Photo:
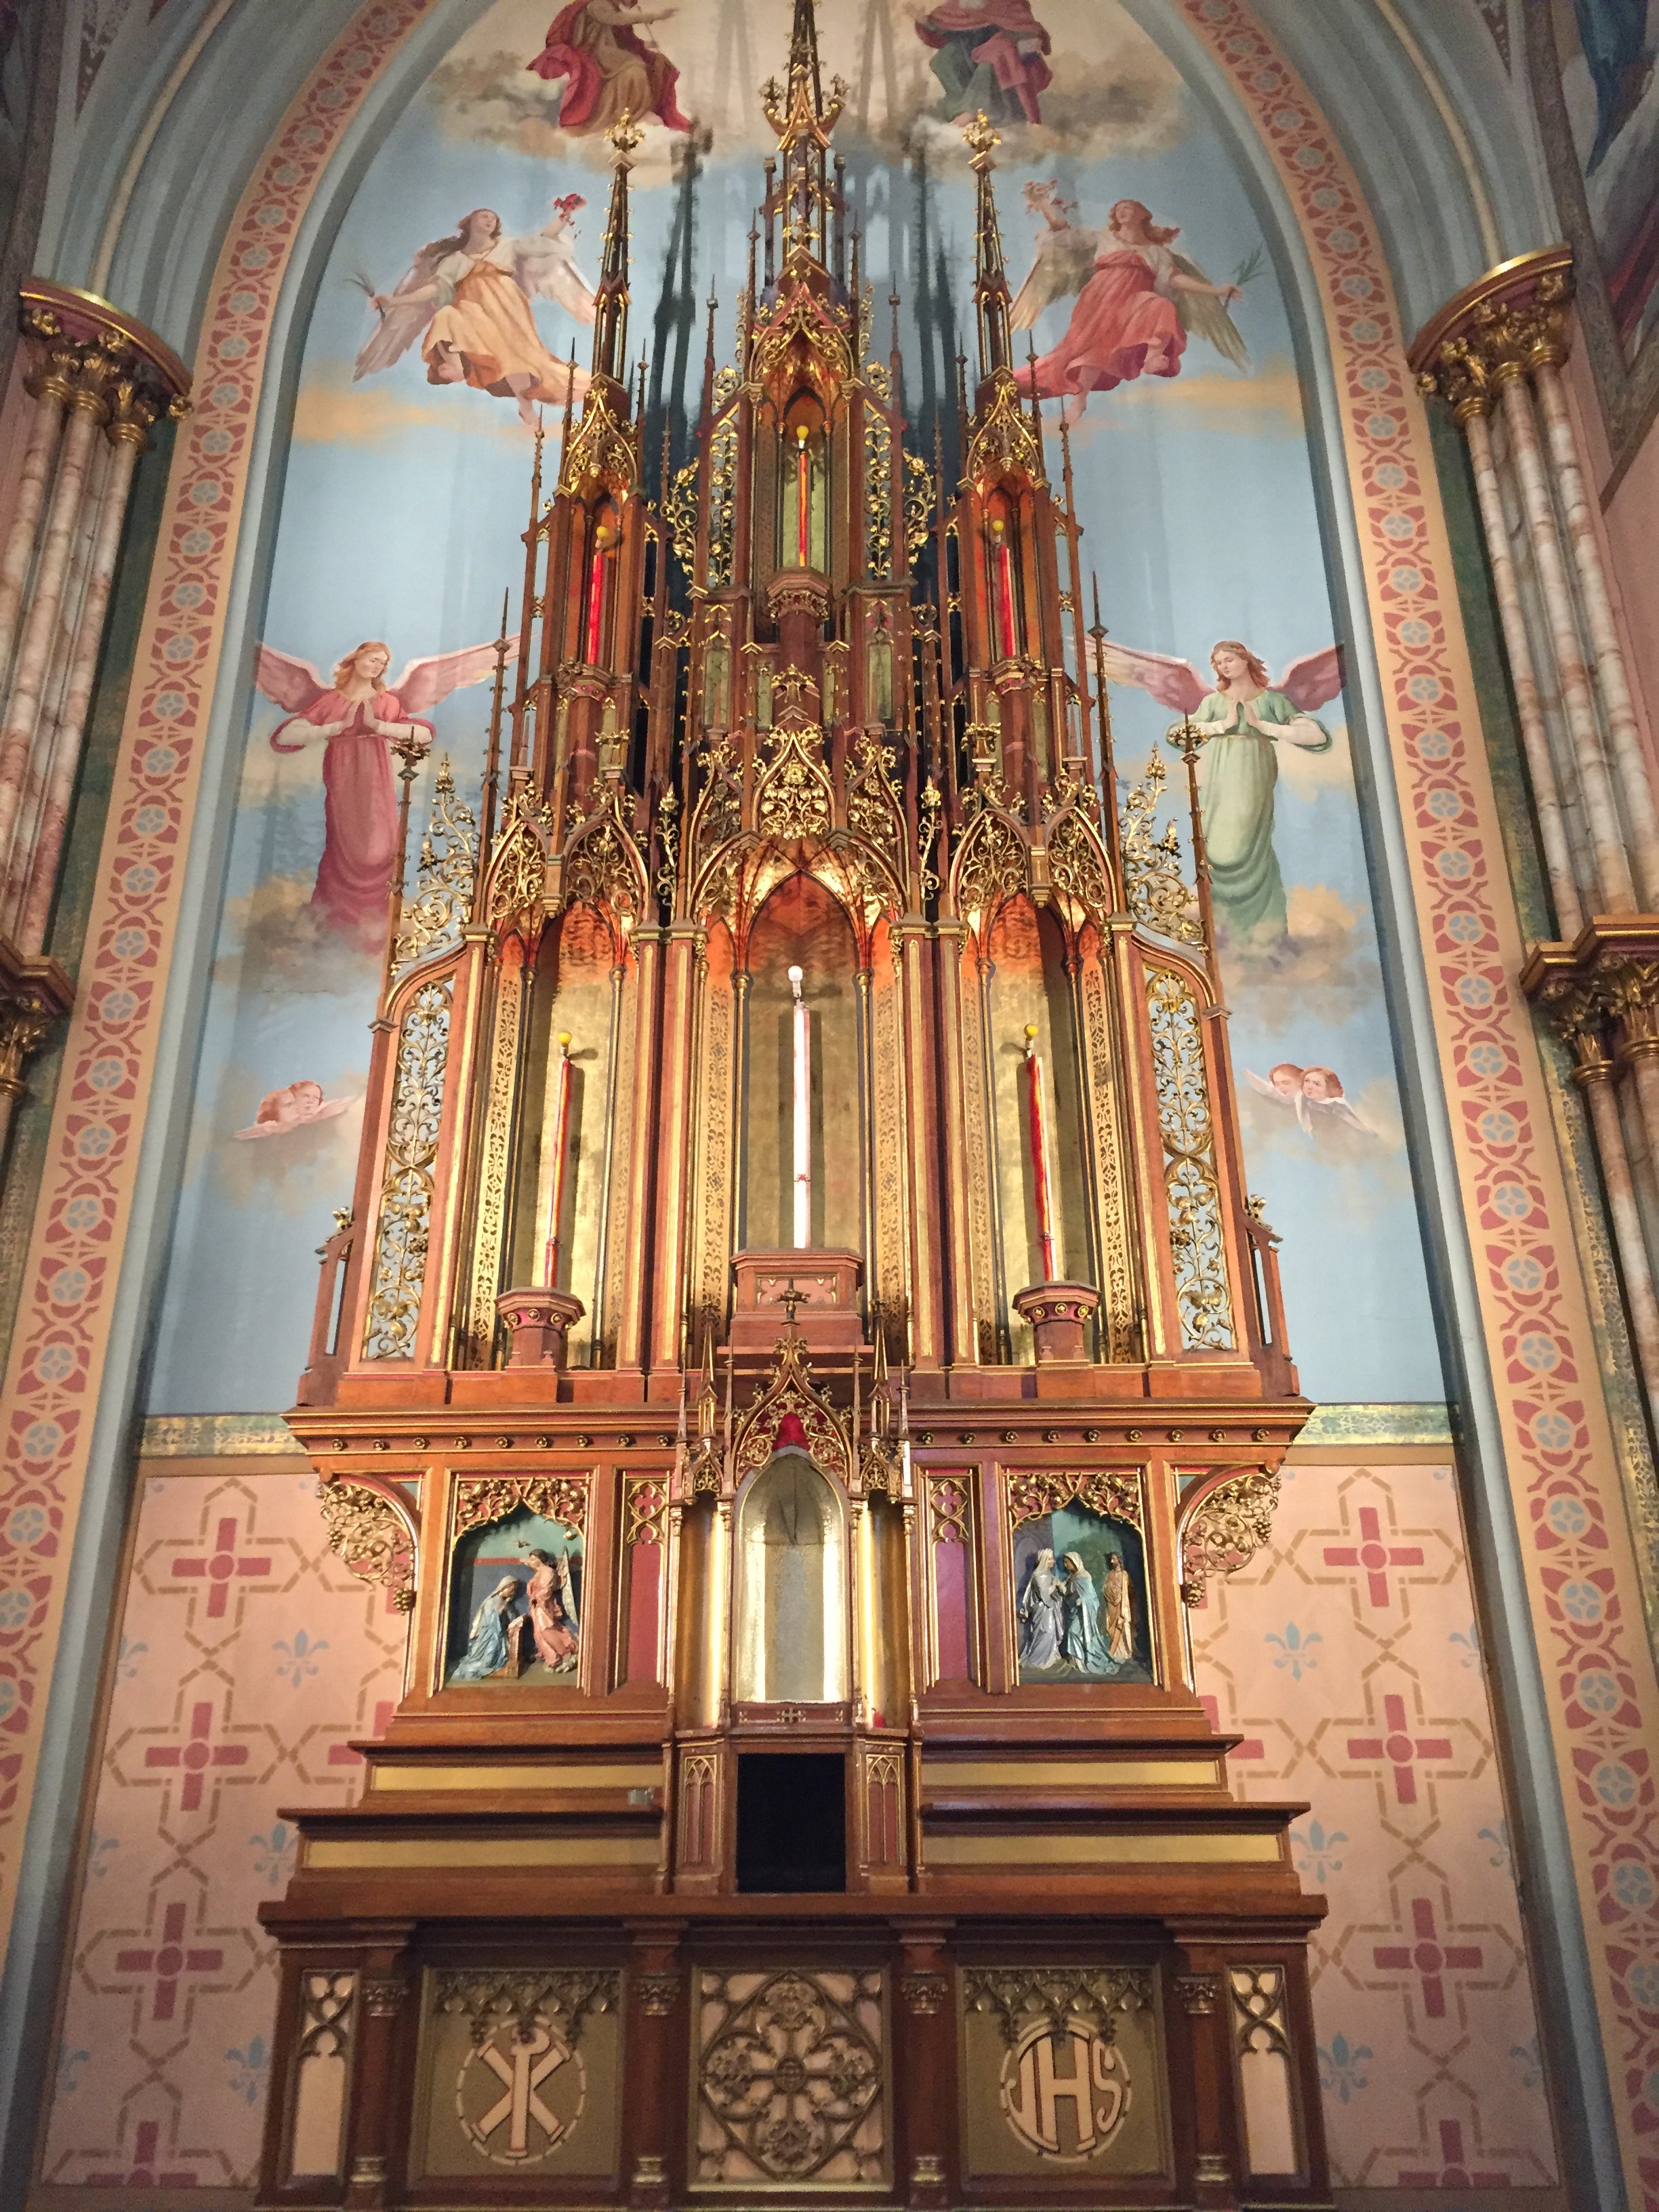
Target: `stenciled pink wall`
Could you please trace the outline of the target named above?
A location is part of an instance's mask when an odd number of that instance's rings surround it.
[[[1557,2173],[1468,1571],[1449,1460],[1408,1465],[1294,1465],[1287,1469],[1271,1550],[1212,1595],[1194,1620],[1200,1686],[1221,1726],[1245,1736],[1231,1766],[1243,1795],[1312,1801],[1293,1832],[1304,1886],[1326,1893],[1332,1910],[1318,1942],[1315,2002],[1328,2127],[1337,2182],[1369,2190],[1545,2188]],[[327,1551],[312,1477],[295,1458],[148,1464],[112,1674],[64,2007],[42,2180],[101,2190],[100,2209],[156,2187],[233,2191],[252,2187],[266,2091],[276,1978],[255,1911],[287,1883],[295,1841],[284,1809],[349,1799],[362,1769],[347,1743],[383,1726],[399,1690],[404,1625],[383,1591],[362,1585]]]

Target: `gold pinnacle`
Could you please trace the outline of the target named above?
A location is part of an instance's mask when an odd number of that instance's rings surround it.
[[[643,140],[644,133],[642,127],[634,122],[629,111],[625,108],[619,119],[605,131],[605,137],[615,150],[617,160],[626,162]]]

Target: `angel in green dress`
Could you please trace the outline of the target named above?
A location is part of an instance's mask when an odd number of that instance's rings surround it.
[[[1200,817],[1215,907],[1234,934],[1268,942],[1288,934],[1285,893],[1273,842],[1274,794],[1279,769],[1276,745],[1282,739],[1312,755],[1329,751],[1334,738],[1312,712],[1339,694],[1343,680],[1340,648],[1334,644],[1296,660],[1271,684],[1265,665],[1246,645],[1237,640],[1218,641],[1210,657],[1215,684],[1207,692],[1199,671],[1186,659],[1109,643],[1103,649],[1108,680],[1140,687],[1188,720],[1204,740],[1200,792]]]

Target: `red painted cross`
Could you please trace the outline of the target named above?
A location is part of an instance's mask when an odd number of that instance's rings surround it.
[[[1453,1755],[1449,1739],[1411,1736],[1407,1733],[1407,1711],[1403,1697],[1390,1693],[1384,1698],[1384,1717],[1389,1734],[1384,1737],[1349,1738],[1347,1749],[1350,1759],[1373,1760],[1386,1758],[1393,1766],[1397,1800],[1402,1806],[1418,1802],[1413,1759],[1447,1760]]]
[[[1420,1547],[1386,1546],[1382,1543],[1380,1518],[1375,1507],[1361,1507],[1358,1517],[1362,1541],[1358,1547],[1327,1547],[1322,1553],[1325,1565],[1332,1566],[1362,1567],[1369,1578],[1370,1600],[1373,1606],[1386,1607],[1389,1601],[1388,1568],[1423,1565],[1425,1556]]]
[[[210,1584],[205,1611],[209,1619],[222,1618],[227,1609],[229,1582],[235,1577],[264,1577],[271,1573],[271,1559],[266,1555],[238,1555],[235,1549],[237,1522],[234,1516],[219,1520],[213,1550],[210,1554],[175,1558],[172,1573],[181,1577],[205,1577]]]
[[[1479,1968],[1484,1957],[1480,1947],[1442,1945],[1437,1938],[1434,1911],[1430,1899],[1418,1899],[1412,1903],[1413,1929],[1418,1940],[1413,1946],[1376,1947],[1374,1950],[1374,1962],[1380,1970],[1416,1972],[1421,1976],[1425,2011],[1430,2018],[1443,2018],[1446,2009],[1443,1971]]]
[[[360,1765],[365,1764],[362,1753],[353,1749],[349,1744],[342,1742],[331,1746],[327,1756],[328,1764],[335,1765]],[[396,1701],[386,1699],[377,1702],[371,1735],[375,1740],[384,1736]]]
[[[133,2148],[137,2165],[131,2172],[88,2174],[86,2185],[94,2187],[136,2187],[185,2188],[196,2186],[197,2174],[188,2171],[155,2171],[155,2160],[159,2144],[160,2125],[156,2120],[142,2121],[136,2130]]]
[[[1248,1739],[1238,1743],[1226,1756],[1243,1761],[1265,1759],[1265,1743],[1261,1739]],[[1218,1715],[1218,1698],[1214,1696],[1201,1696],[1200,1701],[1206,1714],[1212,1733],[1222,1733]]]
[[[181,1973],[216,1972],[223,1967],[223,1953],[218,1948],[186,1948],[184,1943],[186,1906],[181,1902],[168,1905],[164,1917],[161,1947],[117,1953],[116,1969],[124,1973],[155,1974],[151,2019],[164,2021],[173,2018]]]
[[[239,1766],[246,1763],[249,1754],[246,1746],[227,1744],[210,1746],[214,1706],[208,1701],[193,1705],[189,1736],[184,1743],[152,1747],[145,1751],[146,1767],[184,1768],[185,1778],[179,1796],[179,1809],[187,1813],[198,1809],[202,1801],[204,1771],[210,1767]]]
[[[1510,2178],[1507,2172],[1469,2170],[1465,2164],[1462,2124],[1455,2120],[1443,2120],[1438,2124],[1443,2158],[1447,2161],[1443,2171],[1401,2171],[1397,2177],[1400,2185],[1418,2187],[1496,2188],[1507,2186]]]

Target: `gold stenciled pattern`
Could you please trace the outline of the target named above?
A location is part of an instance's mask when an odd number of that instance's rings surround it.
[[[364,1349],[368,1359],[407,1358],[413,1356],[428,1249],[434,1188],[433,1179],[441,1118],[453,1000],[453,980],[447,976],[421,986],[408,1006],[400,1036]]]

